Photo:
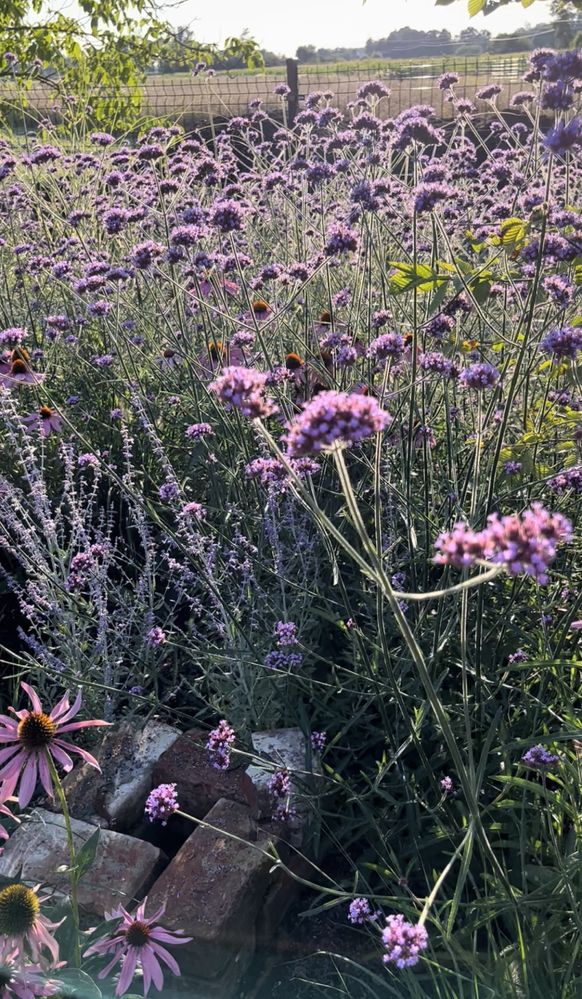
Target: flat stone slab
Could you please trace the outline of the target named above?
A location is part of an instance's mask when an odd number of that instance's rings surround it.
[[[80,880],[78,891],[80,908],[88,915],[102,919],[104,914],[120,903],[130,907],[135,899],[141,898],[159,872],[162,860],[161,851],[153,845],[117,832],[102,829],[93,864]],[[60,867],[70,867],[64,819],[62,815],[42,809],[36,809],[9,838],[0,857],[0,882],[18,880],[33,884],[46,883],[60,893],[67,894],[69,889],[68,874],[58,871]],[[94,834],[96,826],[72,818],[71,822],[76,851]]]
[[[143,817],[145,802],[152,787],[154,765],[158,759],[179,737],[180,733],[170,726],[152,719],[140,731],[128,723],[122,723],[107,732],[96,755],[101,767],[101,773],[86,764],[77,767],[65,778],[64,785],[71,814],[77,818],[121,831],[128,831]]]
[[[181,810],[198,818],[204,818],[209,810],[221,799],[228,799],[247,806],[254,812],[256,805],[257,795],[253,783],[245,772],[244,765],[231,765],[228,770],[222,771],[214,767],[209,760],[205,745],[208,734],[201,730],[191,730],[182,734],[161,756],[154,768],[153,779],[154,786],[163,783],[177,783],[177,795]]]
[[[258,913],[272,881],[270,872],[274,862],[268,851],[270,841],[264,838],[256,842],[257,828],[247,805],[225,799],[218,801],[204,819],[219,831],[197,827],[149,891],[147,909],[153,911],[163,903],[167,906],[162,923],[170,930],[182,929],[186,935],[192,937],[191,943],[180,947],[180,959],[186,973],[208,982],[209,993],[219,995],[222,982],[225,996],[233,986],[233,977],[242,978],[255,949],[255,925]],[[233,839],[220,831],[239,837]]]

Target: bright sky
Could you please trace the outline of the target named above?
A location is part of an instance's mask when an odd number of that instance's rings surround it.
[[[454,34],[468,26],[489,30],[493,34],[513,30],[549,19],[549,0],[540,0],[527,10],[518,3],[513,3],[486,17],[479,15],[472,19],[468,17],[466,0],[444,7],[435,7],[434,0],[368,0],[365,4],[358,0],[230,0],[185,0],[175,6],[167,7],[164,15],[176,25],[189,25],[200,41],[220,43],[228,36],[238,36],[245,28],[265,48],[287,56],[293,56],[298,45],[313,44],[317,47],[363,46],[367,38],[384,37],[393,30],[406,25],[424,29],[448,29]]]

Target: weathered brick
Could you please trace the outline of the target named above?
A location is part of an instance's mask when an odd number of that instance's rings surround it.
[[[272,879],[269,872],[274,862],[269,852],[270,840],[256,841],[257,829],[248,806],[222,799],[212,808],[205,820],[213,829],[198,826],[150,890],[148,906],[153,910],[163,903],[167,905],[163,924],[169,929],[181,929],[192,938],[192,942],[180,948],[184,969],[199,979],[204,979],[213,989],[227,988],[225,976],[229,976],[228,989],[232,984],[232,975],[242,976],[255,949],[255,921]]]
[[[205,745],[208,736],[201,730],[191,730],[182,734],[161,756],[154,768],[154,785],[175,782],[181,809],[197,818],[203,818],[212,807],[221,799],[227,799],[247,805],[253,813],[256,808],[257,795],[253,783],[245,772],[244,764],[231,766],[227,771],[218,770],[209,761]]]
[[[113,828],[119,831],[129,831],[142,816],[146,798],[152,786],[152,778],[154,766],[161,754],[179,738],[179,732],[167,725],[152,719],[140,730],[126,722],[114,727],[107,732],[96,755],[101,767],[101,773],[85,763],[75,769],[63,780],[71,814],[77,818]],[[59,810],[55,804],[52,810]]]
[[[151,844],[113,831],[102,829],[94,861],[79,883],[79,906],[88,916],[102,918],[105,912],[120,903],[127,906],[145,893],[160,870],[162,859],[161,851]],[[67,874],[59,871],[59,867],[69,867],[66,833],[63,815],[36,808],[31,816],[22,823],[10,837],[0,858],[0,881],[21,880],[31,884],[44,883],[67,895],[69,884]],[[75,847],[78,851],[95,830],[95,826],[78,820],[71,819]]]

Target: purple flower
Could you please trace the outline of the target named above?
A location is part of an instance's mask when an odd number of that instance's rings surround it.
[[[292,646],[297,644],[297,625],[291,622],[285,622],[279,621],[275,627],[275,634],[277,638],[277,646],[280,647]]]
[[[236,738],[235,732],[233,728],[229,726],[226,720],[221,720],[216,728],[210,732],[206,745],[210,761],[215,768],[221,770],[227,770],[230,764],[230,754],[231,748]]]
[[[543,141],[544,147],[557,156],[563,156],[582,144],[582,119],[575,117],[570,120],[567,124],[560,122],[548,132]]]
[[[166,634],[160,626],[153,626],[146,635],[147,644],[153,647],[157,647],[166,643],[167,639]]]
[[[394,332],[381,335],[370,342],[367,353],[368,357],[372,358],[378,361],[385,361],[389,359],[398,360],[404,352],[404,339],[400,334]]]
[[[440,374],[444,379],[451,379],[458,376],[458,371],[454,362],[439,352],[428,352],[420,356],[419,361],[420,367],[426,371]]]
[[[487,540],[486,532],[476,532],[470,529],[466,524],[459,522],[449,531],[441,533],[435,541],[434,546],[439,553],[434,558],[434,563],[453,566],[457,568],[465,568],[474,565],[476,560],[484,559]]]
[[[209,385],[209,390],[218,396],[220,400],[227,409],[237,409],[245,416],[252,418],[261,418],[270,416],[276,411],[276,407],[271,399],[264,395],[267,378],[266,374],[255,369],[234,366],[224,369],[221,375]]]
[[[193,501],[186,504],[185,505],[180,512],[180,517],[186,519],[202,520],[206,515],[206,510],[200,503]]]
[[[327,740],[327,733],[323,731],[316,732],[315,731],[311,733],[311,744],[313,752],[320,754],[324,752]]]
[[[332,391],[325,391],[316,396],[304,409],[291,426],[285,438],[289,455],[296,457],[317,453],[336,444],[353,445],[385,429],[393,418],[386,412],[382,410],[374,398],[355,393],[351,394]]]
[[[233,199],[220,199],[215,202],[210,209],[209,218],[210,223],[221,232],[225,234],[243,229],[245,218],[249,211]]]
[[[582,327],[566,327],[559,329],[552,330],[540,343],[540,349],[546,353],[549,353],[559,358],[563,358],[576,359],[577,354],[582,348]]]
[[[390,96],[391,91],[381,80],[374,80],[366,83],[359,88],[357,92],[357,98],[360,100],[364,100],[369,97],[381,98]]]
[[[326,240],[324,251],[326,256],[333,256],[351,252],[356,252],[359,245],[359,239],[357,233],[341,222],[331,223],[327,231]]]
[[[211,436],[214,435],[214,431],[210,424],[206,423],[196,423],[198,424],[193,424],[187,427],[186,432],[186,436],[190,439],[197,440],[207,436]]]
[[[176,783],[163,783],[151,791],[146,801],[145,808],[145,812],[151,822],[160,821],[163,826],[166,826],[168,818],[180,808],[177,798],[176,789]]]
[[[28,336],[27,330],[20,327],[10,327],[12,328],[7,328],[0,332],[0,344],[9,347],[15,347],[23,343]]]
[[[478,391],[494,387],[500,377],[500,373],[497,368],[490,364],[485,362],[482,362],[471,365],[460,373],[460,381],[464,387],[474,389]]]
[[[508,662],[511,664],[518,664],[523,662],[527,662],[529,657],[522,649],[518,648],[516,651],[508,656]]]
[[[287,797],[291,791],[291,778],[288,770],[280,770],[273,774],[268,783],[269,794],[275,799],[279,799]]]
[[[412,924],[406,920],[403,914],[387,916],[386,927],[382,933],[382,939],[386,952],[383,957],[384,963],[394,963],[397,968],[401,969],[415,966],[418,962],[420,953],[428,947],[428,935],[424,926]]]
[[[301,653],[284,651],[278,649],[270,651],[265,658],[265,666],[271,669],[283,672],[287,672],[300,669],[303,664],[303,656]]]
[[[158,495],[162,501],[167,503],[179,497],[179,488],[176,482],[171,481],[167,481],[160,486],[158,490]]]
[[[440,787],[444,794],[450,794],[453,792],[454,786],[452,778],[449,776],[445,776],[440,782]]]
[[[548,484],[552,491],[559,495],[567,491],[572,490],[576,493],[582,493],[582,466],[576,466],[562,471],[551,479]]]
[[[89,467],[99,467],[99,460],[97,456],[91,453],[85,453],[78,456],[77,463],[78,467],[82,468]]]
[[[560,761],[560,757],[549,752],[540,744],[529,749],[522,757],[522,762],[531,768],[544,770],[550,768]]]
[[[414,209],[417,215],[431,210],[441,201],[449,201],[457,196],[456,189],[449,184],[438,182],[420,184],[413,190],[414,200]]]
[[[513,476],[519,474],[523,467],[521,462],[513,460],[509,460],[504,463],[503,468],[504,473],[509,476]]]
[[[492,100],[501,93],[502,87],[497,84],[491,84],[478,90],[475,95],[477,99],[488,101]]]
[[[450,89],[459,82],[459,77],[456,73],[450,72],[445,72],[437,79],[436,83],[439,89],[443,91]]]
[[[288,96],[291,92],[291,90],[286,83],[280,83],[275,86],[273,90],[273,94],[279,96],[284,97]]]
[[[368,899],[359,897],[352,900],[349,906],[348,915],[349,922],[353,925],[363,925],[372,918],[373,912]]]

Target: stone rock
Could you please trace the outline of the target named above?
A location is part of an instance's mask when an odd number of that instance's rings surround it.
[[[222,799],[215,804],[204,820],[215,829],[199,826],[190,836],[150,890],[147,905],[153,911],[162,904],[167,904],[163,925],[171,930],[182,929],[193,941],[179,948],[183,973],[194,975],[193,990],[196,994],[196,981],[204,982],[203,995],[227,997],[246,970],[254,952],[256,919],[272,880],[270,873],[273,864],[269,839],[256,840],[257,829],[248,806],[231,800]]]
[[[120,904],[130,907],[134,900],[143,896],[159,872],[162,864],[161,851],[150,844],[113,831],[102,829],[94,860],[89,869],[80,880],[78,890],[80,908],[88,916],[102,919],[105,912]],[[32,884],[42,883],[52,887],[60,894],[68,894],[68,875],[58,868],[69,866],[66,832],[63,815],[36,808],[31,816],[22,823],[10,837],[0,858],[0,881],[20,880]],[[77,852],[94,832],[96,827],[73,818],[71,823]]]
[[[152,719],[139,731],[131,723],[125,722],[109,730],[104,737],[100,750],[96,754],[101,767],[101,774],[86,763],[76,768],[63,781],[71,814],[77,818],[123,831],[131,829],[143,815],[145,801],[151,789],[154,766],[160,755],[178,739],[179,732],[163,723]]]
[[[307,739],[299,728],[286,728],[261,731],[252,733],[252,746],[258,755],[246,772],[256,788],[258,798],[259,816],[268,821],[262,825],[267,832],[274,834],[297,849],[303,849],[310,834],[313,815],[310,796],[314,789],[319,768],[308,770]],[[292,791],[289,802],[294,814],[285,824],[270,822],[275,803],[269,791],[269,785],[274,769],[290,771]],[[275,765],[268,768],[262,760]]]
[[[272,943],[280,925],[287,914],[291,906],[298,898],[302,890],[301,882],[291,875],[295,874],[299,878],[306,880],[313,880],[314,870],[307,860],[294,854],[285,863],[291,874],[281,868],[274,872],[270,886],[258,915],[256,927],[256,936],[257,948],[271,949]]]
[[[191,730],[182,734],[161,756],[154,768],[153,780],[154,786],[163,783],[176,783],[178,800],[181,810],[198,818],[204,818],[209,810],[221,799],[228,799],[248,806],[254,814],[256,807],[257,795],[253,783],[245,772],[244,765],[233,765],[226,771],[217,770],[209,761],[205,745],[208,735],[200,730]]]

